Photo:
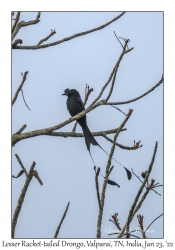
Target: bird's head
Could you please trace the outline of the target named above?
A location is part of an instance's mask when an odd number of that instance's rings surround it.
[[[69,88],[65,89],[64,93],[61,95],[65,95],[68,96],[68,97],[72,95],[79,96],[80,98],[80,95],[78,91],[74,89],[70,89]]]

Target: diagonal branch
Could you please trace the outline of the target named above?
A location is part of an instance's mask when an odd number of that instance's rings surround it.
[[[13,146],[19,141],[26,138],[49,134],[54,130],[60,129],[61,128],[75,120],[79,119],[89,112],[89,111],[93,109],[94,107],[89,106],[88,108],[74,116],[59,124],[52,127],[47,128],[43,129],[41,129],[29,132],[23,133],[19,135],[16,135],[16,134],[12,136],[12,146]],[[96,104],[96,107],[102,105],[104,102],[104,100],[100,101]]]
[[[132,110],[130,110],[128,114],[120,126],[114,137],[113,142],[113,146],[112,144],[111,150],[109,155],[107,164],[106,168],[106,172],[103,184],[102,192],[101,197],[101,208],[100,206],[99,210],[97,225],[97,238],[101,238],[101,228],[103,212],[104,206],[105,196],[106,188],[110,171],[111,162],[115,148],[116,141],[119,134],[121,130],[124,126],[130,117],[132,113]]]
[[[26,71],[23,76],[23,78],[21,83],[16,92],[14,97],[12,101],[12,107],[15,102],[21,89],[22,88],[24,83],[27,78],[28,71]]]
[[[109,99],[113,91],[114,86],[116,78],[116,75],[121,61],[126,52],[126,48],[129,41],[129,40],[128,38],[125,42],[125,44],[123,48],[123,51],[119,58],[115,67],[115,72],[114,70],[113,78],[110,90],[108,96],[106,98],[105,102],[106,104]],[[128,52],[132,50],[134,48],[132,48],[128,50]]]
[[[130,219],[131,222],[133,218],[137,211],[139,210],[147,196],[149,192],[152,188],[154,184],[154,179],[153,181],[152,179],[150,184],[141,198],[138,204],[135,208]]]
[[[41,45],[42,43],[46,41],[52,36],[57,33],[56,32],[55,30],[51,30],[51,33],[46,37],[40,40],[37,45]]]
[[[35,24],[37,24],[40,20],[39,21],[40,15],[41,14],[39,11],[38,13],[35,20],[27,21],[29,22],[22,21],[17,24],[12,33],[12,42],[13,40],[21,28],[27,26]],[[14,48],[18,47],[19,46],[15,46]]]
[[[145,96],[151,92],[156,88],[162,83],[163,83],[163,79],[164,81],[163,76],[162,74],[162,77],[157,84],[150,89],[148,91],[141,95],[133,99],[127,101],[119,102],[107,102],[106,105],[116,105],[127,104],[138,100]]]
[[[21,134],[22,132],[27,126],[25,123],[15,134]]]
[[[145,230],[146,232],[152,224],[159,218],[163,215],[163,213],[161,214],[153,220]]]
[[[145,217],[140,215],[140,214],[138,215],[137,216],[137,217],[141,230],[140,230],[142,234],[143,238],[147,238],[146,235],[145,231],[146,232],[144,229],[143,224],[143,219]]]
[[[105,24],[90,30],[84,31],[86,32],[81,32],[68,37],[61,40],[59,40],[55,42],[50,43],[41,45],[27,46],[16,46],[15,49],[30,49],[34,50],[39,49],[46,48],[48,47],[57,45],[75,38],[78,37],[94,32],[102,29],[106,27],[117,20],[125,14],[125,12],[122,12],[122,13],[110,21]]]
[[[30,109],[27,104],[25,100],[22,88],[21,87],[22,96],[25,104],[28,109],[30,110]]]
[[[140,141],[139,140],[138,144],[137,148],[135,145],[131,147],[127,146],[125,146],[116,142],[116,145],[121,148],[123,149],[130,150],[135,150],[143,146],[141,145],[139,145]],[[101,135],[106,139],[112,143],[113,143],[113,140],[111,139],[107,136],[106,135],[106,134]]]
[[[143,181],[138,177],[140,176],[138,176],[134,173],[133,169],[131,169],[133,174],[138,178],[141,183],[143,183]],[[154,187],[158,187],[154,185],[152,188],[152,189],[150,189],[156,193],[161,196],[161,194],[160,194],[156,191],[155,190],[154,188],[153,190]],[[148,185],[144,187],[147,189],[149,188],[147,187]],[[145,179],[146,174],[144,177]],[[146,172],[147,172],[147,171],[146,170]],[[148,182],[148,181],[147,180],[147,182]]]
[[[93,107],[93,109],[97,107],[99,105],[99,101],[97,104],[98,99],[99,100],[103,93],[106,88],[110,82],[112,78],[116,73],[120,64],[121,61],[125,53],[125,50],[123,50],[116,63],[111,73],[109,78],[102,88],[99,94],[95,100],[93,101],[89,107]],[[108,99],[104,100],[103,101],[103,105],[109,104],[107,102]],[[107,98],[110,97],[111,93],[110,95],[111,92],[109,92],[109,94]],[[115,82],[115,78],[112,84],[112,86]],[[113,90],[113,87],[112,88]]]
[[[15,230],[17,222],[19,215],[20,212],[23,204],[26,193],[33,176],[33,171],[36,164],[34,161],[33,162],[30,169],[29,174],[28,172],[27,177],[25,183],[18,200],[18,203],[15,210],[12,221],[12,238],[14,238],[15,232]]]
[[[69,206],[70,202],[68,202],[67,206],[61,220],[57,228],[55,233],[54,238],[57,238],[58,235],[62,224],[66,216]]]
[[[148,179],[149,176],[152,169],[155,158],[156,153],[157,149],[158,142],[156,142],[152,158],[151,162],[149,166],[148,171],[142,184],[136,196],[129,212],[127,220],[124,226],[120,232],[117,238],[121,238],[125,230],[128,226],[132,220],[133,216],[132,216],[137,203],[140,196]]]
[[[95,180],[96,186],[97,198],[99,206],[99,209],[101,209],[101,205],[100,198],[99,187],[98,178],[100,171],[100,170],[99,166],[96,172],[96,167],[94,167],[95,173]]]
[[[47,128],[37,130],[25,133],[23,133],[20,135],[13,135],[12,140],[12,146],[13,146],[19,141],[26,138],[38,136],[43,135],[53,135],[53,131],[61,128],[73,121],[79,119],[85,115],[92,110],[102,105],[123,104],[122,103],[114,102],[116,103],[111,103],[109,102],[105,103],[105,100],[102,100],[98,101],[102,95],[104,91],[110,82],[116,70],[117,70],[125,52],[124,51],[126,50],[123,50],[113,69],[111,74],[109,78],[102,88],[99,94],[95,100],[90,104],[90,106],[80,113],[73,117],[72,117],[65,121],[57,125]],[[142,95],[142,97],[155,89],[158,85],[160,85],[163,79],[163,76],[161,80],[161,81],[146,93]],[[71,136],[77,136],[72,134]],[[136,98],[138,99],[141,98],[141,97]],[[67,137],[66,135],[63,136]]]
[[[108,83],[109,83],[113,73],[115,69],[115,66],[112,73],[110,77],[107,82],[103,87],[100,93],[97,98],[93,101],[89,107],[80,113],[73,117],[72,117],[65,121],[59,124],[52,127],[41,129],[25,133],[20,134],[22,135],[18,135],[14,134],[12,137],[12,146],[14,146],[18,141],[32,137],[43,135],[60,136],[69,137],[67,136],[76,137],[80,137],[84,135],[73,133],[67,133],[65,134],[61,132],[51,132],[58,129],[59,129],[63,127],[71,122],[80,118],[92,110],[102,105],[123,104],[138,100],[152,91],[161,84],[163,80],[163,75],[160,81],[154,86],[152,88],[142,95],[136,98],[129,101],[123,102],[121,102],[105,103],[105,100],[102,100],[96,103],[96,102],[101,96]],[[100,134],[96,135],[99,136],[99,135]]]
[[[22,162],[17,154],[15,154],[16,157],[18,162],[19,162],[20,165],[26,176],[27,178],[28,173],[27,175],[27,171]]]
[[[12,27],[12,33],[13,33],[16,26],[19,20],[20,16],[20,12],[21,11],[17,12],[16,16],[15,21]]]

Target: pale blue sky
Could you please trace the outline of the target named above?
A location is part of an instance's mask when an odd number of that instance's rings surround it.
[[[95,89],[91,94],[87,106],[93,101],[108,78],[122,49],[114,35],[114,30],[118,36],[131,39],[129,46],[135,49],[125,56],[120,65],[113,94],[109,101],[122,101],[134,98],[148,90],[160,80],[163,72],[163,12],[128,12],[118,20],[102,30],[72,40],[50,48],[37,50],[12,50],[12,97],[21,82],[21,72],[29,71],[28,76],[23,88],[26,101],[31,110],[27,109],[20,94],[13,108],[12,117],[13,121],[12,128],[14,134],[23,124],[28,124],[25,132],[56,125],[70,117],[66,107],[66,98],[61,95],[65,88],[76,88],[84,100],[84,89],[86,83]],[[66,238],[96,238],[96,228],[98,212],[98,204],[96,196],[93,165],[85,145],[84,138],[68,138],[42,136],[21,141],[12,150],[12,174],[16,175],[21,169],[15,157],[15,152],[19,155],[27,170],[35,160],[36,168],[44,184],[42,187],[33,179],[26,196],[18,221],[15,237],[22,238],[52,238],[58,225],[68,201],[70,201],[70,206],[65,220],[60,231],[59,237]],[[143,147],[135,151],[127,151],[116,147],[114,157],[129,169],[133,168],[138,175],[149,167],[156,141],[158,141],[158,148],[151,176],[157,182],[163,183],[163,84],[148,95],[136,102],[119,106],[126,114],[131,107],[134,111],[126,125],[127,131],[121,133],[118,138],[118,142],[124,145],[132,146],[134,140],[141,141]],[[21,38],[24,45],[34,45],[49,34],[51,29],[55,29],[57,33],[47,41],[52,42],[83,31],[102,25],[117,16],[121,12],[42,12],[40,22],[36,25],[22,28],[16,38]],[[119,213],[120,226],[124,225],[131,205],[141,183],[133,176],[132,180],[128,181],[125,173],[120,166],[113,162],[115,166],[110,178],[118,183],[122,188],[107,185],[104,213],[102,227],[102,238],[110,238],[104,230],[110,227],[115,230],[114,225],[109,220],[114,213]],[[120,125],[124,118],[122,114],[113,108],[102,106],[87,114],[88,124],[91,131],[99,131],[115,128]],[[148,227],[152,220],[163,212],[163,197],[151,192],[139,212],[144,218],[144,226]],[[25,175],[17,179],[12,179],[12,213],[16,207],[17,201],[25,180]],[[92,146],[91,151],[96,163],[104,174],[108,157],[97,147]],[[147,234],[149,238],[163,237],[162,217],[150,227],[156,232]],[[111,144],[103,138],[98,137],[97,141],[106,151],[110,152]],[[26,21],[36,17],[36,13],[21,13],[21,19]],[[74,123],[64,126],[60,131],[71,131]],[[132,228],[138,227],[138,223],[135,218],[131,224]],[[99,181],[101,191],[103,181],[101,177]],[[81,133],[81,128],[77,125],[77,131]],[[102,98],[108,93],[109,86]],[[163,189],[159,188],[159,191],[162,195]]]

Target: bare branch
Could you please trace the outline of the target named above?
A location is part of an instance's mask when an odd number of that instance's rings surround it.
[[[152,158],[151,162],[149,166],[148,171],[144,180],[137,194],[133,203],[129,212],[127,220],[125,225],[121,231],[120,232],[117,238],[121,238],[124,232],[126,227],[129,227],[130,222],[132,221],[134,210],[138,201],[139,198],[141,194],[146,183],[152,169],[155,158],[156,153],[157,149],[158,142],[156,142]]]
[[[115,214],[111,216],[113,220],[114,221],[110,220],[111,221],[115,224],[119,231],[121,230],[120,224],[117,217],[118,217],[118,213],[115,213]]]
[[[15,154],[16,157],[18,162],[19,162],[20,165],[26,176],[26,178],[28,174],[26,169],[22,163],[22,162],[17,154]]]
[[[62,224],[66,216],[66,214],[68,210],[70,202],[69,201],[65,210],[61,220],[57,228],[55,233],[54,238],[57,238],[58,235]]]
[[[145,230],[146,232],[152,224],[159,218],[164,214],[162,212],[162,214],[155,218],[149,225]]]
[[[134,210],[132,215],[131,218],[131,222],[133,218],[137,211],[139,210],[143,203],[146,198],[146,196],[147,196],[149,192],[152,188],[154,184],[154,181],[156,181],[152,179],[150,184],[145,192],[141,198],[138,204]]]
[[[102,191],[101,198],[101,209],[100,207],[99,212],[97,224],[97,238],[101,238],[101,226],[103,213],[105,197],[106,188],[110,171],[111,162],[112,158],[115,148],[116,141],[119,134],[121,130],[124,126],[130,117],[132,113],[131,109],[128,114],[120,126],[114,137],[113,142],[113,146],[112,144],[111,150],[109,155],[107,164],[106,169],[106,174],[104,180]]]
[[[140,215],[140,214],[138,215],[137,216],[137,217],[141,230],[140,230],[142,234],[143,238],[147,238],[145,232],[143,225],[143,219],[145,217]]]
[[[25,183],[18,200],[18,204],[17,205],[13,216],[12,225],[12,238],[14,238],[15,232],[15,230],[17,222],[19,215],[20,212],[23,204],[26,193],[33,176],[33,171],[36,164],[34,161],[33,162],[30,169],[29,174],[28,172],[27,177]]]
[[[135,150],[141,147],[142,147],[142,145],[138,145],[137,148],[135,145],[131,147],[127,146],[125,146],[116,142],[116,145],[121,148],[123,149],[130,150]],[[107,136],[103,134],[102,136],[106,139],[112,143],[113,143],[113,140],[111,139]],[[139,141],[138,143],[140,143]]]
[[[19,20],[20,16],[20,12],[17,12],[17,13],[14,24],[13,23],[12,29],[12,33],[13,33],[16,26]]]
[[[117,72],[121,61],[126,51],[126,48],[129,41],[129,40],[128,38],[125,42],[125,44],[123,48],[123,51],[119,58],[115,67],[114,74],[113,73],[113,78],[110,90],[108,96],[106,98],[105,103],[108,101],[113,91],[114,86]],[[131,52],[131,49],[130,50]]]
[[[48,40],[49,38],[55,34],[56,34],[56,31],[55,30],[51,30],[51,33],[46,37],[42,39],[38,42],[37,46]]]
[[[76,137],[76,138],[80,137],[84,137],[84,134],[83,133],[79,133],[65,132],[56,132],[54,131],[48,134],[44,134],[46,135],[51,136],[59,136],[67,138],[68,137]],[[93,136],[102,136],[106,134],[113,134],[117,132],[118,128],[114,129],[104,131],[92,132]],[[128,130],[125,128],[126,129],[122,129],[121,132],[124,131]]]
[[[12,49],[18,44],[22,44],[24,42],[20,39],[16,39],[12,44]]]
[[[114,30],[114,34],[118,41],[124,50],[124,47],[117,36]]]
[[[127,101],[119,102],[109,102],[105,104],[107,105],[116,105],[127,104],[138,100],[145,96],[151,92],[156,88],[162,83],[163,83],[163,74],[162,77],[158,83],[146,92],[143,94],[133,99]]]
[[[123,111],[116,107],[112,105],[111,106],[115,108],[121,112],[126,116],[126,115]]]
[[[93,29],[78,33],[58,41],[47,44],[40,45],[28,46],[16,46],[15,49],[31,49],[33,50],[40,49],[48,47],[57,45],[75,38],[78,37],[94,32],[98,30],[100,30],[106,27],[121,17],[126,13],[124,12],[122,12],[122,13],[110,21],[105,24]]]
[[[23,90],[21,89],[22,94],[24,102],[27,108],[30,110],[30,109],[27,104],[24,97]]]
[[[28,72],[29,71],[26,71],[23,76],[23,78],[21,83],[16,92],[14,97],[12,101],[12,107],[15,102],[18,96],[19,92],[21,89],[24,83],[27,78],[26,79]]]
[[[38,172],[35,170],[33,170],[33,173],[32,173],[35,178],[37,179],[41,186],[42,184],[43,186],[43,183],[39,176]]]
[[[12,137],[12,146],[13,146],[18,142],[24,139],[30,138],[43,135],[52,136],[59,136],[67,138],[68,137],[84,137],[84,135],[83,133],[65,132],[55,132],[51,131],[50,133],[50,129],[57,127],[57,124],[56,126],[48,128],[32,131],[31,132],[21,133],[20,135],[15,133]],[[92,132],[93,136],[102,136],[106,134],[112,134],[117,132],[118,128],[115,129],[109,130],[97,132]],[[69,123],[69,122],[71,118],[60,124],[64,124],[64,122],[66,126],[67,122]],[[127,129],[123,129],[120,131],[124,131]]]
[[[27,126],[25,123],[15,134],[21,134],[21,133]]]
[[[118,68],[123,57],[125,53],[125,50],[123,50],[112,71],[107,81],[102,88],[99,94],[95,100],[91,103],[89,107],[94,107],[91,109],[97,108],[95,107],[99,106],[99,104],[100,102],[97,103],[98,99],[99,100],[103,93],[106,88],[110,82],[113,76],[113,81],[111,86],[110,91],[107,98],[106,99],[105,101],[104,99],[102,104],[104,105],[108,104],[107,101],[109,98],[112,92],[111,92],[113,88],[115,82],[115,78]]]
[[[83,136],[83,135],[72,133],[73,134],[66,133],[66,134],[55,132],[54,133],[51,131],[59,129],[64,126],[75,120],[79,119],[80,118],[92,110],[101,105],[115,105],[124,104],[130,102],[135,101],[146,95],[152,91],[161,84],[163,80],[163,75],[160,81],[148,91],[142,95],[136,98],[129,101],[123,102],[112,102],[105,103],[105,100],[102,100],[96,103],[96,101],[100,98],[103,93],[104,89],[106,88],[112,77],[115,68],[114,66],[113,72],[112,72],[110,77],[107,82],[103,87],[100,93],[97,98],[93,101],[89,107],[80,113],[73,117],[72,117],[65,121],[59,124],[49,128],[42,129],[29,132],[21,134],[22,135],[13,135],[12,142],[13,147],[19,140],[42,135],[47,135],[62,136],[66,137],[70,136],[75,137],[79,137]]]
[[[101,205],[100,198],[99,187],[98,178],[100,171],[100,170],[99,166],[96,172],[96,167],[94,167],[95,173],[95,182],[96,184],[97,198],[99,206],[99,209],[101,209]]]
[[[131,169],[133,174],[138,178],[141,183],[143,183],[143,181],[138,177],[140,176],[138,176],[134,173],[133,169]],[[161,196],[162,195],[158,193],[158,192],[153,189],[154,187],[158,187],[157,186],[153,186],[152,189],[150,189],[156,193]],[[148,188],[145,184],[145,188],[147,189]],[[146,176],[145,174],[144,179]],[[148,184],[148,179],[147,182]],[[145,170],[145,172],[146,172],[146,171]]]
[[[35,20],[27,21],[29,22],[22,21],[17,24],[13,31],[12,36],[12,42],[13,40],[19,31],[21,27],[29,26],[30,25],[37,24],[40,20],[39,21],[40,15],[41,14],[39,11],[38,13]],[[19,47],[17,46],[13,47],[15,48]]]
[[[21,171],[17,174],[17,176],[12,175],[12,178],[18,178],[23,175],[24,171],[23,170],[19,170]]]

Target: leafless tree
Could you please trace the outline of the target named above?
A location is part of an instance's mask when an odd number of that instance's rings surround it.
[[[82,112],[58,124],[49,127],[27,132],[23,132],[26,128],[28,124],[24,124],[17,132],[12,135],[12,146],[14,146],[22,140],[43,135],[65,137],[83,137],[83,133],[76,133],[76,122],[72,130],[73,131],[63,132],[55,131],[80,118],[95,109],[101,106],[107,106],[117,108],[116,105],[122,105],[137,101],[149,94],[163,83],[163,75],[158,77],[160,78],[155,85],[144,93],[132,99],[121,102],[114,101],[114,102],[109,101],[116,81],[116,76],[121,62],[124,57],[135,48],[129,48],[129,39],[124,39],[118,38],[116,34],[115,35],[121,46],[121,51],[120,55],[117,59],[109,77],[105,84],[101,87],[101,91],[90,105]],[[97,238],[101,238],[101,228],[105,198],[106,189],[107,185],[115,185],[119,186],[117,183],[109,179],[110,174],[113,169],[111,162],[113,155],[116,146],[128,150],[136,150],[141,147],[140,142],[134,142],[134,145],[130,146],[121,145],[117,142],[117,138],[120,132],[124,131],[123,127],[127,122],[132,114],[133,110],[129,110],[120,126],[109,130],[94,132],[93,136],[100,136],[111,142],[112,145],[106,165],[106,170],[104,178],[103,187],[100,194],[98,179],[100,172],[100,168],[94,167],[95,173],[95,179],[98,207],[99,205],[99,211],[97,221]],[[12,33],[12,49],[21,50],[30,50],[45,49],[49,47],[58,45],[62,43],[97,31],[103,29],[124,16],[125,12],[123,12],[105,24],[87,31],[82,32],[51,43],[42,44],[47,41],[48,41],[50,37],[56,34],[56,30],[51,30],[51,33],[34,45],[22,45],[22,39],[15,39],[15,38],[21,28],[31,25],[35,25],[40,22],[41,13],[38,12],[35,19],[27,22],[23,21],[20,21],[20,12],[12,13],[13,18]],[[138,178],[141,183],[141,185],[130,209],[128,207],[128,216],[125,225],[121,227],[118,220],[118,214],[115,213],[110,221],[113,222],[118,230],[117,238],[132,238],[137,236],[132,234],[132,231],[129,230],[130,224],[136,214],[144,202],[150,191],[153,191],[159,195],[155,188],[162,185],[155,184],[155,180],[148,181],[149,176],[150,176],[156,154],[158,142],[156,141],[151,162],[147,170],[142,174],[143,180],[142,180],[133,172],[134,175]],[[23,173],[27,176],[15,210],[12,221],[12,238],[15,238],[15,229],[17,222],[28,187],[31,182],[33,176],[38,180],[41,185],[43,184],[39,176],[38,172],[34,170],[35,162],[33,162],[29,172],[27,172],[19,156],[16,153],[16,157],[22,169],[17,176],[13,176],[13,178],[19,178]],[[14,105],[21,90],[25,105],[29,109],[24,97],[22,89],[27,79],[28,71],[27,71],[22,74],[22,80],[12,100],[12,105]],[[146,238],[146,232],[143,226],[143,216],[137,214],[138,221],[143,238]],[[69,205],[69,201],[66,209],[55,233],[54,238],[57,238],[59,231],[68,211]],[[93,89],[86,85],[86,91],[84,103],[86,104],[88,98]],[[100,99],[106,89],[110,84],[110,89],[106,95],[105,99]],[[111,134],[115,134],[113,140],[107,136]],[[161,213],[151,224],[162,215]],[[148,229],[150,225],[146,228]]]

